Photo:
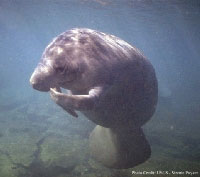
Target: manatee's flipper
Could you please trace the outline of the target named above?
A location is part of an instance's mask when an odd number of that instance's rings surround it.
[[[78,118],[78,114],[72,109],[61,107],[71,115],[76,118]]]
[[[71,109],[72,110],[80,110],[78,111],[92,110],[94,107],[100,95],[103,91],[104,89],[101,87],[96,87],[90,90],[88,95],[71,95],[58,92],[55,90],[56,89],[50,88],[50,94],[52,99],[59,105],[64,109],[67,110]]]
[[[60,93],[62,93],[61,88],[60,87],[56,87],[52,89],[54,89],[54,90]]]
[[[93,157],[104,165],[110,168],[115,168],[120,169],[127,168],[131,168],[140,164],[144,162],[150,157],[151,153],[151,149],[149,144],[146,139],[144,134],[141,128],[130,130],[125,129],[127,128],[115,130],[110,128],[107,128],[97,125],[90,135],[89,144],[90,142],[90,152]]]
[[[63,107],[63,109],[67,111],[71,116],[72,114],[72,116],[77,118],[78,116],[76,112],[72,109],[66,108]],[[54,88],[54,90],[60,93],[62,93],[61,89],[59,88],[61,87],[58,87]]]

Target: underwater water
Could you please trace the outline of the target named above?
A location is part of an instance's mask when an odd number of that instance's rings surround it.
[[[180,176],[200,176],[200,45],[200,0],[72,0],[0,0],[0,7],[0,177],[120,177],[143,176],[178,176],[172,172],[185,172]],[[29,85],[29,79],[41,56],[44,49],[52,39],[59,34],[74,27],[86,27],[115,35],[121,38],[140,49],[151,62],[155,68],[159,86],[159,96],[157,109],[153,117],[143,127],[146,136],[151,146],[152,152],[151,157],[144,163],[131,169],[117,170],[106,168],[89,156],[88,137],[95,125],[89,121],[81,113],[77,120],[65,112],[51,100],[49,94],[36,91]],[[159,171],[159,174],[131,174],[134,172]],[[186,170],[194,173],[192,175],[186,174]],[[171,174],[165,174],[166,170]]]

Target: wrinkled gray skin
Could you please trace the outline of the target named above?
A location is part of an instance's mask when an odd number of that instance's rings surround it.
[[[81,111],[89,119],[95,123],[106,128],[110,128],[113,130],[123,129],[121,133],[125,132],[124,129],[132,129],[140,127],[150,119],[156,109],[158,89],[157,91],[157,81],[154,69],[149,61],[141,54],[139,50],[120,39],[115,36],[89,29],[72,29],[61,34],[52,41],[46,48],[39,63],[31,77],[30,82],[34,89],[41,91],[49,91],[52,99],[65,110],[73,116],[77,117],[76,110]],[[129,166],[114,165],[113,168],[129,168]],[[69,90],[69,94],[61,93],[61,88]],[[91,139],[101,138],[103,137],[93,133],[96,137]],[[143,145],[147,147],[145,138]],[[94,155],[98,159],[97,155],[94,151]],[[95,131],[103,131],[99,129]],[[108,141],[106,139],[104,143]],[[141,159],[144,161],[147,159]]]

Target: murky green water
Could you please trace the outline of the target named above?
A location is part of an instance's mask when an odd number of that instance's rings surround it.
[[[166,1],[158,0],[78,0],[45,0],[41,2],[32,0],[12,0],[6,1],[2,0],[0,4],[0,177],[102,177],[165,176],[178,176],[178,172],[184,172],[180,176],[190,176],[187,171],[192,172],[195,177],[200,176],[200,85],[199,79],[200,57],[200,2],[196,0],[187,1],[183,0]],[[141,49],[155,67],[159,84],[159,100],[157,110],[151,120],[143,127],[148,140],[151,145],[152,151],[151,158],[143,164],[131,169],[119,170],[109,169],[94,161],[89,155],[88,140],[89,135],[95,125],[89,121],[81,114],[78,119],[73,118],[52,102],[48,93],[43,93],[33,90],[29,84],[29,78],[38,62],[42,52],[51,39],[62,32],[73,27],[85,27],[95,29],[116,35]]]

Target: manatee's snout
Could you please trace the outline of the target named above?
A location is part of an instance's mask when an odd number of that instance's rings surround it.
[[[32,75],[31,74],[30,83],[31,84],[33,88],[39,91],[47,92],[49,91],[52,84],[51,83],[52,81],[50,73],[48,69],[43,67],[43,68],[40,66],[38,66],[34,71]]]
[[[42,82],[40,80],[36,80],[33,75],[33,73],[30,79],[30,83],[33,88],[39,91],[42,91],[46,92],[50,90],[50,88],[46,86],[44,86]]]

